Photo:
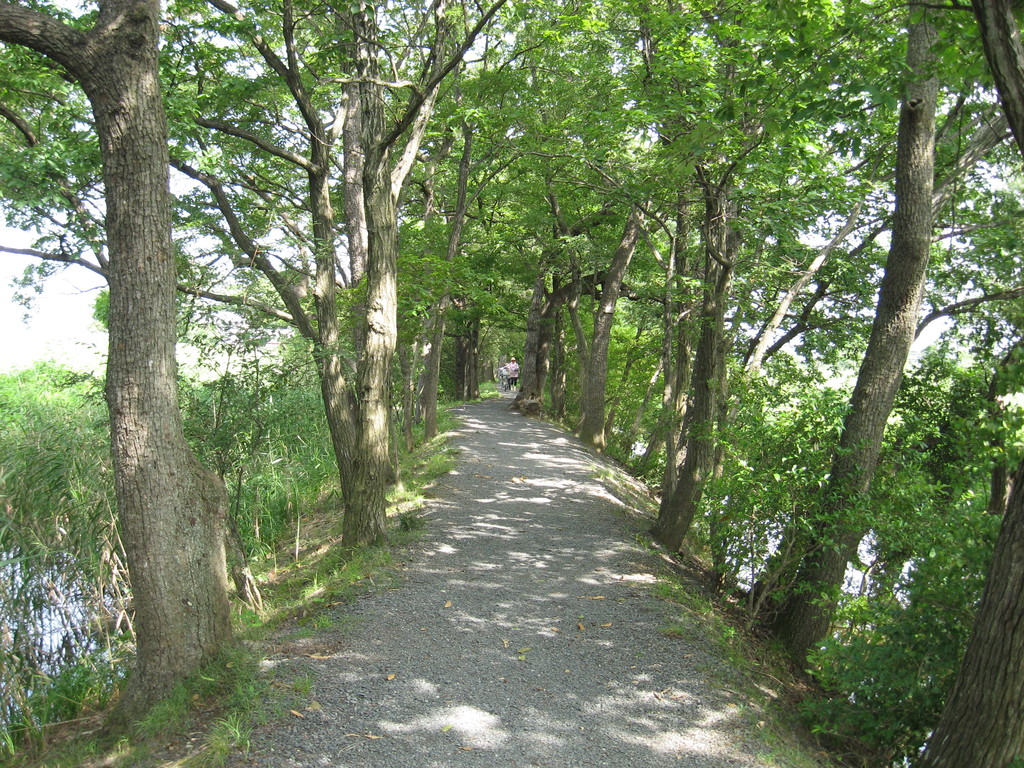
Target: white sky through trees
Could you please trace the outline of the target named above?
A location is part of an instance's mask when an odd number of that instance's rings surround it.
[[[14,296],[18,289],[11,282],[21,277],[27,266],[39,263],[36,259],[0,253],[0,373],[28,368],[38,361],[51,360],[78,369],[99,370],[106,353],[105,333],[98,329],[92,317],[93,306],[103,282],[99,277],[79,268],[71,267],[47,279],[41,294],[34,296],[31,308],[15,303]],[[30,247],[33,239],[30,234],[0,226],[0,242],[10,247]]]

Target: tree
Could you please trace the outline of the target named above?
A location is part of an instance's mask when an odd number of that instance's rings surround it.
[[[828,593],[839,588],[848,563],[864,533],[864,523],[856,518],[859,503],[870,487],[882,445],[882,438],[916,330],[931,244],[935,122],[938,81],[933,71],[935,31],[924,17],[912,21],[908,35],[907,62],[912,74],[900,112],[896,177],[896,204],[890,250],[881,284],[877,309],[868,346],[861,365],[840,441],[833,457],[829,481],[822,492],[820,515],[813,524],[813,537],[798,571],[797,586],[786,598],[772,626],[795,657],[802,660],[811,646],[827,634],[835,599]],[[923,12],[912,6],[912,13]]]
[[[1024,578],[1024,459],[1017,468],[974,627],[957,680],[919,765],[923,768],[959,768],[967,765],[988,768],[1007,768],[1024,758]],[[972,0],[986,56],[994,75],[1001,101],[1022,156],[1024,149],[1024,51],[1011,3],[1007,0]]]
[[[923,756],[917,764],[920,768],[1008,768],[1024,757],[1024,632],[1021,619],[1024,614],[1024,464],[1022,460],[1015,473],[1014,484],[997,542],[971,638],[955,683]]]
[[[690,528],[715,461],[715,425],[725,393],[724,319],[739,247],[738,238],[732,227],[735,210],[728,197],[729,171],[721,180],[711,180],[703,169],[698,175],[705,199],[703,224],[701,233],[704,250],[704,286],[698,327],[699,335],[691,382],[691,396],[682,425],[681,441],[685,441],[685,455],[670,492],[663,495],[654,534],[669,550],[678,551]]]
[[[421,376],[420,395],[420,406],[424,427],[424,440],[430,440],[437,436],[437,407],[442,351],[448,312],[452,298],[449,290],[444,288],[432,308],[432,314],[424,331],[425,340],[423,358],[424,368]],[[464,123],[462,127],[463,151],[459,162],[456,198],[454,208],[448,215],[450,228],[445,255],[445,262],[450,265],[454,260],[461,246],[461,235],[465,223],[467,207],[467,188],[473,144],[473,132],[469,125]]]
[[[238,170],[208,162],[210,136],[195,136],[195,126],[183,126],[198,160],[215,168],[211,173],[179,161],[177,167],[207,187],[223,220],[216,227],[242,256],[238,264],[253,267],[265,276],[285,308],[272,311],[297,327],[313,346],[345,504],[343,535],[351,546],[376,543],[385,533],[385,489],[394,476],[390,450],[391,364],[397,342],[398,200],[415,161],[443,82],[461,65],[465,54],[506,2],[499,0],[473,20],[445,2],[382,8],[359,2],[329,15],[331,30],[291,0],[282,0],[280,16],[264,19],[224,0],[209,0],[219,14],[199,38],[183,40],[183,51],[213,56],[203,37],[214,32],[239,38],[244,44],[237,54],[245,75],[211,82],[205,69],[195,71],[191,102],[180,108],[197,125],[210,130]],[[331,191],[335,169],[343,170],[349,257],[345,273]],[[256,106],[251,93],[253,71],[275,86],[260,93],[274,109]],[[380,28],[411,21],[408,39],[394,39]],[[397,57],[404,70],[387,74],[393,45],[409,47]],[[346,334],[341,299],[349,298],[352,325]],[[213,120],[196,107],[214,106],[225,113]],[[258,238],[278,234],[278,242],[267,249]],[[238,306],[246,303],[243,296],[216,296]],[[282,224],[266,216],[266,209],[281,211]],[[303,184],[302,200],[292,200],[295,184]],[[463,35],[455,35],[456,20],[466,22]],[[333,67],[332,77],[321,76],[321,65]],[[292,120],[302,128],[288,130]],[[336,157],[343,144],[345,158]]]
[[[149,0],[101,0],[93,26],[83,30],[57,20],[59,16],[0,2],[0,40],[28,47],[55,61],[83,88],[92,106],[102,155],[110,281],[109,346],[106,393],[110,416],[118,514],[132,582],[138,652],[133,673],[119,704],[117,718],[137,718],[231,639],[223,543],[226,495],[222,482],[201,467],[184,440],[177,398],[175,351],[175,263],[171,237],[166,124],[158,74],[159,3]]]
[[[581,400],[582,418],[579,430],[581,439],[602,451],[606,448],[605,419],[605,400],[608,369],[608,355],[615,310],[627,269],[635,251],[643,224],[642,214],[635,206],[628,215],[623,234],[604,275],[600,297],[595,312],[591,339],[589,345],[577,314],[572,313],[580,352],[582,396]]]

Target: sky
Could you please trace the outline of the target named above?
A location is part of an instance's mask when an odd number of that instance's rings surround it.
[[[82,268],[72,266],[48,279],[42,294],[35,299],[30,309],[17,304],[12,300],[16,290],[11,284],[35,259],[0,253],[0,373],[21,370],[40,360],[53,360],[77,369],[96,370],[101,364],[106,351],[106,335],[92,319],[93,304],[103,283],[98,276]],[[6,246],[20,248],[31,247],[32,236],[0,225],[0,243]]]
[[[42,360],[59,362],[77,370],[101,372],[106,350],[106,335],[92,319],[93,305],[99,290],[106,285],[96,274],[79,267],[71,266],[47,280],[42,294],[35,298],[30,309],[13,302],[16,289],[11,285],[35,259],[0,253],[0,373],[25,369]],[[31,248],[33,238],[30,234],[5,227],[0,217],[0,244],[18,248]],[[945,327],[945,323],[934,323],[917,342],[913,352],[917,353],[935,341]]]

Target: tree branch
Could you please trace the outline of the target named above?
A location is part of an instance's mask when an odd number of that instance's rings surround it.
[[[6,253],[14,255],[30,256],[45,261],[81,266],[101,276],[106,280],[110,277],[104,267],[89,261],[81,257],[68,254],[45,251],[29,248],[15,248],[0,244],[0,253]]]
[[[236,244],[249,258],[252,265],[267,277],[289,311],[290,322],[297,327],[301,334],[307,338],[316,340],[318,336],[308,315],[302,307],[300,297],[294,288],[274,266],[244,229],[220,180],[199,171],[180,161],[172,160],[172,165],[179,170],[202,184],[210,190],[216,204],[229,228],[232,239]]]
[[[245,296],[217,293],[184,285],[179,283],[176,290],[183,294],[212,301],[231,306],[243,306],[255,309],[264,314],[281,320],[293,326],[298,325],[293,316],[273,306],[255,300]]]
[[[380,151],[384,151],[397,141],[415,121],[427,98],[440,84],[461,62],[465,54],[474,43],[476,38],[508,0],[497,0],[492,7],[483,14],[457,50],[448,61],[437,69],[435,73],[420,90],[414,89],[405,113],[381,142]]]
[[[0,116],[9,121],[24,138],[27,146],[32,147],[37,146],[39,142],[32,129],[30,124],[16,113],[4,105],[0,104]]]
[[[285,160],[307,171],[313,170],[314,165],[308,158],[286,149],[280,147],[266,140],[257,134],[242,129],[230,124],[198,117],[194,119],[197,125],[245,140],[260,149],[272,155]]]
[[[0,40],[29,48],[51,59],[64,67],[76,77],[90,65],[91,58],[89,42],[91,36],[87,33],[74,29],[47,15],[18,4],[0,2]]]
[[[980,296],[955,303],[931,312],[923,318],[917,327],[915,334],[915,340],[929,324],[943,317],[950,317],[971,312],[980,306],[992,302],[1013,300],[1024,296],[1024,286],[1017,287],[993,293],[987,293]]]

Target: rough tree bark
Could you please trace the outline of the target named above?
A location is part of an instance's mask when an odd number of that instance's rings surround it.
[[[455,362],[455,380],[456,395],[460,400],[473,400],[480,397],[480,359],[479,355],[480,339],[480,320],[477,316],[467,320],[464,328],[456,337]]]
[[[184,439],[177,397],[175,298],[176,272],[171,238],[167,130],[158,76],[159,3],[154,0],[101,0],[94,26],[86,31],[73,29],[26,7],[0,2],[0,39],[32,48],[60,64],[82,86],[93,108],[101,147],[106,198],[106,228],[110,259],[109,346],[106,393],[110,414],[118,516],[133,589],[137,651],[133,672],[114,715],[114,723],[138,718],[231,638],[223,535],[228,498],[221,480],[200,466]]]
[[[1019,28],[1014,13],[1015,3],[1010,0],[971,0],[978,23],[985,55],[996,83],[998,94],[1018,148],[1024,155],[1024,45],[1021,41]]]
[[[662,394],[662,414],[656,431],[649,441],[641,462],[641,467],[648,467],[661,442],[665,444],[666,458],[661,491],[663,497],[672,493],[681,463],[679,442],[688,402],[687,396],[692,370],[692,323],[684,322],[684,317],[694,309],[680,299],[676,277],[688,275],[687,246],[690,229],[690,208],[685,196],[681,192],[676,209],[675,229],[669,254],[665,261],[665,270],[663,324],[664,330],[661,353],[662,367],[665,372],[665,382]]]
[[[567,379],[565,348],[565,335],[561,312],[556,310],[554,317],[551,319],[550,368],[551,387],[550,385],[551,416],[557,421],[563,420],[565,416],[565,407]]]
[[[1023,460],[1016,470],[1014,484],[997,542],[972,634],[955,684],[922,759],[915,765],[919,768],[1008,768],[1024,758],[1024,602],[1024,464]]]
[[[396,275],[398,250],[397,199],[392,190],[391,169],[391,143],[384,141],[388,131],[384,88],[380,81],[377,59],[378,33],[375,10],[365,6],[353,18],[358,42],[357,68],[358,98],[353,106],[361,112],[364,159],[362,183],[364,191],[368,249],[366,270],[365,319],[362,330],[363,348],[358,362],[354,398],[356,403],[357,423],[351,476],[347,485],[343,539],[349,547],[373,544],[385,535],[386,478],[390,477],[390,365],[397,341],[397,294]]]
[[[356,410],[356,435],[351,479],[347,486],[343,539],[350,546],[370,545],[384,537],[386,515],[385,490],[394,474],[390,445],[391,364],[397,341],[397,260],[399,244],[397,212],[398,197],[416,158],[441,84],[456,68],[483,29],[508,0],[498,0],[487,9],[452,52],[446,2],[433,3],[430,10],[435,17],[431,64],[397,120],[390,120],[385,83],[380,73],[381,40],[376,5],[360,1],[352,12],[355,41],[357,95],[353,108],[361,110],[363,165],[362,179],[367,231],[367,253],[363,349],[358,361],[353,399]],[[401,153],[391,152],[401,138],[406,137]]]
[[[867,349],[858,376],[838,447],[833,456],[829,481],[821,493],[821,507],[809,546],[799,566],[795,588],[785,597],[772,622],[772,629],[796,659],[802,660],[810,648],[828,633],[844,571],[866,529],[857,518],[858,503],[871,486],[882,443],[882,438],[915,333],[930,253],[933,213],[935,113],[939,83],[933,73],[935,31],[926,20],[920,20],[909,27],[907,61],[912,74],[901,109],[897,143],[896,200],[890,249],[881,283],[879,300]]]

